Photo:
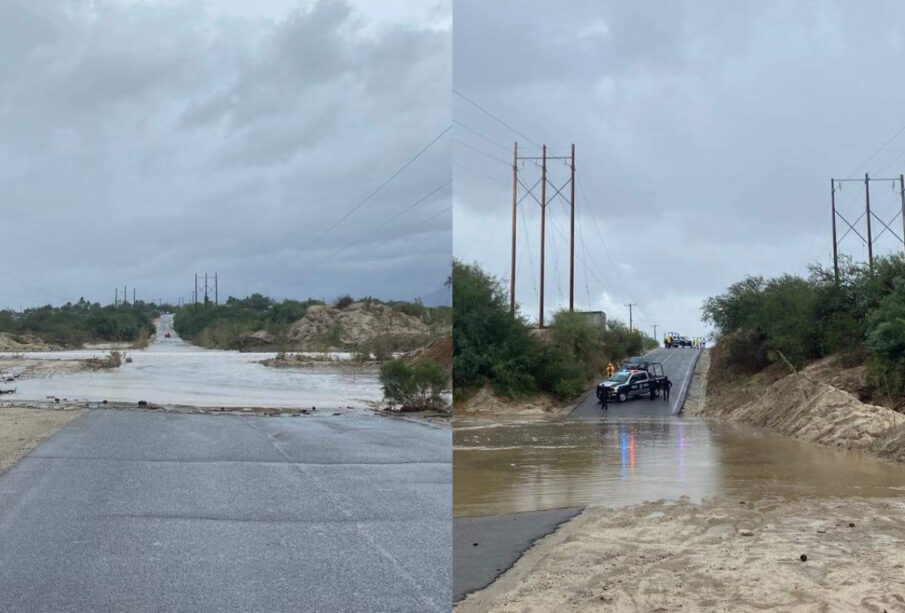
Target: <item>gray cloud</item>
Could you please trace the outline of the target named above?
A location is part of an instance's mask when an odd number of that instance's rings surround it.
[[[451,45],[447,2],[394,4],[392,13],[376,14],[370,4],[333,0],[261,3],[119,2],[68,3],[17,0],[0,5],[0,181],[7,269],[0,271],[0,306],[18,306],[79,297],[105,299],[125,283],[147,298],[187,296],[194,272],[219,271],[224,295],[261,291],[278,296],[332,296],[346,292],[407,299],[437,290],[447,275],[451,241],[451,216],[440,216],[409,232],[411,227],[450,206],[450,190],[441,190],[406,216],[376,232],[377,225],[449,179],[450,144],[442,140],[350,218],[317,243],[316,238],[448,125],[450,113]],[[352,246],[332,257],[341,245]]]
[[[905,8],[894,2],[873,3],[869,12],[846,2],[679,2],[663,3],[571,2],[554,10],[541,2],[495,3],[460,0],[454,9],[455,87],[518,129],[562,154],[571,142],[576,142],[578,174],[590,205],[579,195],[579,230],[589,255],[579,248],[576,299],[582,308],[601,308],[627,320],[626,301],[639,302],[640,322],[697,335],[705,330],[699,320],[700,301],[746,275],[804,271],[809,261],[829,262],[829,179],[866,171],[900,174],[905,163],[905,136],[896,140],[864,169],[856,167],[905,121],[900,102],[904,90],[895,75],[903,62]],[[511,169],[463,146],[455,146],[455,255],[480,262],[496,274],[507,278]],[[553,228],[548,230],[548,303],[552,309],[567,303],[567,244],[557,232],[568,230],[565,205],[551,209]],[[508,148],[518,137],[459,98],[454,103],[455,118]],[[537,306],[527,243],[520,226],[519,299],[526,314],[536,318]],[[537,269],[539,224],[536,205],[525,208],[533,260]],[[507,161],[511,154],[462,129],[457,138]],[[854,185],[844,187],[841,207],[849,213],[861,205]],[[890,216],[895,213],[897,195],[883,185],[880,208]],[[902,249],[887,235],[877,245],[882,253]],[[862,258],[862,247],[855,241],[843,243],[848,253]]]

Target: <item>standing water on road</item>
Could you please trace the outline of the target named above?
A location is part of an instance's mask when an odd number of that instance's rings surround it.
[[[734,495],[748,500],[770,496],[794,498],[838,496],[900,496],[905,494],[905,467],[877,460],[855,451],[847,452],[783,437],[761,429],[710,420],[677,415],[683,395],[679,393],[669,401],[640,399],[623,403],[612,403],[604,412],[592,396],[580,403],[568,418],[554,421],[499,420],[494,422],[458,422],[454,427],[454,515],[488,515],[594,504],[617,507],[661,499],[675,499],[686,495],[694,501],[719,495]],[[689,350],[659,350],[649,353],[648,358],[661,364],[679,392],[688,386],[697,354]]]
[[[71,401],[102,401],[132,403],[142,400],[161,405],[184,405],[204,407],[261,407],[286,408],[315,406],[325,408],[353,407],[362,408],[382,399],[382,389],[376,372],[360,370],[346,366],[325,366],[309,369],[273,368],[259,364],[261,360],[274,357],[274,353],[241,353],[237,351],[209,350],[193,346],[178,338],[172,328],[172,315],[163,315],[159,321],[157,336],[145,350],[126,350],[132,361],[114,369],[19,380],[12,401],[43,402],[50,397],[66,398]],[[82,359],[105,356],[107,351],[58,351],[27,353],[31,359]],[[333,354],[338,358],[348,358],[343,354]]]

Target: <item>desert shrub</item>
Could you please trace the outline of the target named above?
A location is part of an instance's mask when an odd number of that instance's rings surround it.
[[[345,309],[354,303],[354,299],[349,295],[347,294],[336,299],[333,306],[339,309]]]
[[[417,317],[421,319],[425,319],[429,309],[422,304],[417,302],[398,302],[393,304],[391,308],[394,310],[413,317]]]
[[[448,375],[441,365],[430,358],[417,360],[411,365],[400,359],[391,360],[381,365],[380,380],[383,386],[385,399],[392,405],[406,411],[437,409],[442,408],[444,404],[442,392],[447,383]]]
[[[867,346],[872,353],[868,361],[867,376],[869,384],[876,389],[887,394],[900,394],[905,392],[905,277],[895,280],[891,293],[883,298],[876,309],[869,315],[867,323]]]

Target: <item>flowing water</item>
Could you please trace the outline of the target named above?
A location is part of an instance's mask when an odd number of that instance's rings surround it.
[[[869,458],[860,452],[846,452],[781,437],[762,430],[703,419],[666,416],[623,420],[507,421],[495,423],[457,423],[454,432],[454,516],[487,515],[593,504],[617,507],[658,499],[675,499],[684,495],[695,501],[717,495],[732,495],[744,500],[777,495],[786,497],[881,496],[905,496],[905,467]]]
[[[132,362],[115,369],[59,375],[44,378],[19,380],[15,384],[16,394],[4,400],[41,402],[54,397],[95,402],[103,401],[133,403],[143,399],[153,404],[210,407],[263,407],[284,408],[317,406],[322,408],[363,407],[382,398],[382,390],[376,373],[344,367],[320,367],[309,369],[271,368],[258,363],[264,359],[274,357],[274,353],[245,353],[197,348],[179,339],[172,330],[172,315],[163,315],[158,323],[158,335],[145,350],[126,350]],[[61,351],[26,353],[29,358],[48,359],[82,359],[105,356],[108,351]],[[331,356],[339,360],[349,358],[347,354],[336,353]]]

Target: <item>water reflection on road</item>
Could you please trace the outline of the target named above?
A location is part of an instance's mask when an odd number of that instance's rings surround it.
[[[16,395],[4,398],[15,402],[46,401],[48,396],[78,400],[134,403],[142,399],[154,404],[212,407],[363,407],[382,398],[382,391],[376,372],[356,370],[346,367],[320,367],[312,369],[276,369],[259,364],[261,360],[272,357],[274,353],[241,353],[234,351],[205,350],[186,343],[172,333],[172,316],[163,316],[158,325],[158,337],[144,350],[126,350],[132,362],[115,369],[16,381]],[[50,359],[81,359],[105,356],[107,351],[62,351],[27,354],[29,358]]]
[[[668,416],[660,418],[596,421],[570,419],[554,422],[515,421],[492,423],[457,423],[454,432],[454,515],[484,515],[592,504],[617,507],[658,499],[674,499],[685,494],[694,500],[726,493],[748,499],[776,495],[791,497],[826,496],[899,496],[905,494],[905,468],[869,458],[858,452],[844,452],[781,437],[759,429],[701,419]]]

